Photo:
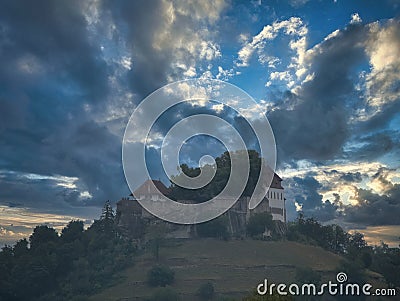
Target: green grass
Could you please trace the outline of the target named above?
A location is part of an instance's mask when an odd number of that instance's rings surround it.
[[[296,267],[310,267],[323,273],[324,278],[335,279],[334,269],[338,266],[341,257],[321,248],[293,242],[273,242],[250,240],[240,240],[224,241],[209,239],[190,240],[179,243],[172,243],[161,249],[159,263],[167,265],[175,271],[175,281],[173,288],[182,296],[181,300],[197,300],[194,294],[202,283],[210,281],[214,284],[217,294],[239,297],[247,294],[256,288],[257,284],[266,278],[270,281],[288,283],[293,281]],[[90,298],[91,301],[141,300],[151,295],[154,290],[146,284],[146,275],[149,269],[157,263],[151,255],[146,254],[136,258],[135,265],[126,269],[123,273],[123,277],[119,283]]]

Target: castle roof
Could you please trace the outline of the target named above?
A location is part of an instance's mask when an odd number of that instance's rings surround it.
[[[282,184],[281,186],[282,179],[275,173],[274,172],[274,176],[270,186],[270,188],[283,189]]]
[[[148,195],[161,194],[166,195],[170,194],[168,189],[161,181],[157,180],[147,180],[138,188],[133,192],[133,195],[137,196],[142,195]]]
[[[159,180],[146,180],[143,184],[132,193],[131,196],[137,197],[141,195],[156,195],[161,193],[162,194],[166,196],[168,196],[169,192],[169,189]],[[282,180],[275,172],[271,183],[270,188],[280,189],[284,189],[281,184]]]

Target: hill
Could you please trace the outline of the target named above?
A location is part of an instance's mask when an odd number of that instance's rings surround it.
[[[210,239],[200,239],[170,243],[161,249],[159,263],[167,265],[175,271],[175,281],[173,288],[182,296],[182,300],[197,300],[194,294],[201,284],[212,281],[219,296],[239,297],[246,295],[256,288],[257,284],[261,282],[266,278],[270,281],[277,283],[282,282],[289,283],[294,280],[296,267],[309,267],[316,271],[323,272],[323,277],[331,280],[335,279],[335,271],[342,257],[318,247],[287,241],[274,242],[254,240],[237,240],[225,241]],[[119,283],[90,298],[90,301],[143,300],[155,291],[146,284],[146,275],[148,271],[157,262],[148,254],[137,257],[135,265],[125,270]]]

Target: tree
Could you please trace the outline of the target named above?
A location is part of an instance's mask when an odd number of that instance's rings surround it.
[[[49,244],[49,243],[53,243],[57,242],[59,238],[57,233],[55,229],[51,228],[46,225],[42,225],[35,227],[32,234],[29,239],[30,243],[30,247],[34,250],[41,246],[45,246]]]
[[[83,233],[84,229],[83,221],[77,221],[73,220],[68,223],[67,226],[62,229],[62,233],[61,238],[66,242],[71,242],[80,238],[81,238]]]
[[[366,250],[367,252],[367,244],[362,233],[356,232],[354,234],[350,235],[346,251],[347,252],[346,257],[352,261],[356,261],[354,260],[360,261],[360,254],[365,252]]]
[[[14,257],[18,258],[19,257],[23,256],[28,255],[29,250],[28,246],[28,242],[25,238],[18,241],[13,248],[13,253]]]
[[[114,220],[115,216],[114,211],[109,200],[108,199],[103,207],[102,212],[100,219],[103,220]]]
[[[107,200],[102,210],[102,213],[99,221],[99,225],[102,231],[108,234],[114,234],[115,232],[115,216],[114,211],[109,200]]]
[[[271,230],[273,229],[273,223],[272,216],[270,213],[264,212],[262,213],[257,213],[253,215],[250,217],[246,227],[246,230],[249,235],[253,237],[262,235],[265,231],[266,229]]]
[[[372,261],[371,269],[378,272],[384,276],[387,284],[391,287],[400,287],[400,248],[391,248],[386,244],[382,242],[380,246],[376,246],[374,250]]]
[[[235,157],[242,156],[245,152],[249,159],[250,168],[248,181],[242,194],[242,196],[251,196],[258,180],[261,168],[262,160],[258,152],[254,150],[239,150],[241,151],[229,152],[225,152],[220,156],[215,159],[216,166],[208,165],[203,166],[203,172],[207,173],[216,168],[215,175],[211,182],[199,189],[194,190],[183,188],[173,183],[176,182],[184,182],[183,175],[184,174],[189,177],[195,177],[199,175],[202,170],[198,167],[190,167],[186,164],[182,164],[181,166],[182,173],[174,177],[170,188],[172,198],[179,200],[192,200],[198,202],[202,202],[207,201],[220,193],[225,188],[230,176],[231,168],[231,159]]]
[[[147,281],[149,285],[154,287],[156,286],[160,286],[164,287],[173,283],[174,281],[175,276],[175,272],[172,270],[167,266],[158,265],[151,268],[147,275]]]
[[[97,289],[102,288],[114,278],[119,276],[116,272],[132,264],[133,246],[130,242],[115,235],[110,235],[115,227],[110,227],[111,231],[105,232],[105,225],[107,221],[113,222],[112,208],[105,205],[104,215],[92,225],[89,229],[85,230],[81,221],[71,221],[61,232],[61,238],[54,229],[44,225],[36,227],[29,239],[30,247],[28,249],[28,240],[24,239],[17,242],[13,247],[7,246],[3,247],[0,252],[0,300],[14,301],[29,300],[41,301],[54,300],[66,301],[78,296],[92,293]]]

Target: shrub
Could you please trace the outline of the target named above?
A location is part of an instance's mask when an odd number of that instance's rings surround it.
[[[175,275],[174,271],[169,268],[169,267],[165,266],[157,265],[159,266],[154,266],[148,273],[147,277],[147,281],[149,285],[154,287],[156,286],[160,286],[164,287],[173,283],[174,281]]]
[[[197,291],[197,293],[196,295],[202,300],[210,300],[213,298],[215,291],[213,284],[211,282],[207,282],[203,284],[202,284]]]

